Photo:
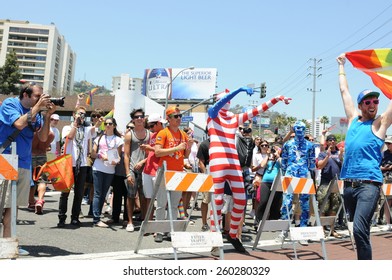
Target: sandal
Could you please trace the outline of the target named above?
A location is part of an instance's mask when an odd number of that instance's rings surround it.
[[[341,235],[335,231],[333,231],[331,235],[334,237],[339,239],[342,238],[342,235]]]

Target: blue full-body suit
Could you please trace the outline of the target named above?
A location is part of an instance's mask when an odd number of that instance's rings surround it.
[[[316,165],[315,150],[314,144],[304,138],[306,128],[304,123],[298,120],[294,125],[295,137],[285,143],[282,150],[281,168],[283,176],[288,176],[302,178],[310,178],[310,171],[315,169]],[[299,194],[299,200],[302,212],[300,219],[300,227],[307,226],[309,218],[309,194]],[[289,219],[289,214],[286,210],[292,211],[293,194],[286,194],[283,199],[283,203],[281,211],[281,218],[287,220]]]

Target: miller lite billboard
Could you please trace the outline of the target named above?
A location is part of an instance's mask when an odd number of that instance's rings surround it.
[[[189,100],[202,100],[210,98],[215,92],[217,73],[217,68],[196,68],[192,70],[190,69],[185,70],[182,68],[155,68],[153,69],[146,69],[144,74],[143,87],[143,95],[144,95],[152,99],[165,99],[168,95],[168,99]]]

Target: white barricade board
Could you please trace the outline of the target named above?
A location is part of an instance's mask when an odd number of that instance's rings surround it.
[[[15,238],[0,238],[0,259],[12,259],[18,257],[18,240]]]
[[[290,232],[291,240],[314,240],[319,241],[320,239],[324,239],[324,234],[323,227],[321,226],[315,226],[313,227],[290,227]]]
[[[172,244],[174,248],[182,248],[203,247],[222,247],[223,243],[222,234],[218,232],[171,232]]]

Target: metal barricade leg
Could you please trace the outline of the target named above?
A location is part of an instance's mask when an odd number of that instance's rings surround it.
[[[217,232],[221,232],[221,230],[219,222],[217,215],[215,200],[213,196],[211,198],[211,206],[213,214],[214,221],[215,223],[215,228]],[[220,259],[223,260],[224,258],[224,254],[223,247],[221,247],[220,250]]]

